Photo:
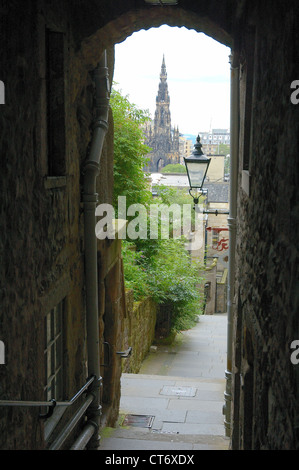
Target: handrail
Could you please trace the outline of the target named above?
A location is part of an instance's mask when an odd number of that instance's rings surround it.
[[[86,399],[79,408],[71,419],[62,430],[58,436],[56,438],[49,448],[49,450],[57,450],[61,449],[61,448],[72,432],[75,428],[79,421],[82,417],[87,409],[93,401],[94,397],[92,394],[88,394],[90,395],[87,395]],[[95,427],[94,430],[95,432]]]
[[[37,407],[35,406],[41,407],[45,406],[49,408],[48,414],[40,415],[40,418],[46,418],[50,417],[53,413],[55,406],[72,406],[75,402],[90,385],[91,385],[95,378],[95,376],[91,376],[86,383],[70,400],[66,401],[56,401],[54,398],[49,401],[36,401],[14,400],[0,400],[0,406],[20,406]]]

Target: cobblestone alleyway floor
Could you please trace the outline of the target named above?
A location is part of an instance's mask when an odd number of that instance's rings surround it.
[[[104,430],[101,442],[100,450],[183,450],[228,450],[229,439],[225,437],[224,418],[222,411],[224,403],[226,356],[227,314],[217,314],[206,316],[200,316],[199,321],[195,327],[181,334],[172,346],[161,345],[153,349],[145,360],[139,374],[123,374],[121,385],[120,419],[117,427]]]

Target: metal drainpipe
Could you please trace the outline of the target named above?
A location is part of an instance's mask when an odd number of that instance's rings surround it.
[[[236,238],[237,195],[238,159],[239,133],[239,67],[235,66],[233,52],[230,57],[231,69],[231,132],[230,155],[230,204],[228,221],[229,233],[229,257],[228,278],[227,321],[227,368],[225,372],[226,382],[226,390],[224,394],[225,402],[223,409],[225,429],[226,436],[231,437],[232,426],[231,425],[232,385],[232,357],[233,315],[234,292],[235,282],[235,260]]]
[[[107,61],[106,51],[105,50],[98,65],[94,72],[94,78],[96,94],[96,115],[93,127],[93,134],[89,156],[84,167],[83,197],[84,217],[85,257],[86,310],[87,343],[88,363],[88,375],[96,377],[94,383],[89,391],[94,395],[94,399],[87,411],[88,418],[95,426],[96,431],[89,444],[89,448],[98,448],[100,439],[97,430],[100,425],[101,410],[100,399],[100,389],[101,385],[100,368],[99,331],[98,304],[98,284],[97,261],[97,241],[95,233],[96,218],[95,214],[98,197],[96,190],[96,180],[100,167],[100,161],[104,140],[108,127],[109,99],[109,87]]]

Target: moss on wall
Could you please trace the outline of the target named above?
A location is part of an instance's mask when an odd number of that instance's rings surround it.
[[[157,304],[149,297],[139,302],[133,302],[133,291],[129,289],[126,293],[126,316],[123,320],[122,341],[122,347],[125,351],[128,347],[132,347],[132,355],[127,359],[123,359],[122,366],[122,371],[128,373],[138,373],[140,369],[142,362],[146,356],[154,340],[155,334],[155,329],[157,313]]]

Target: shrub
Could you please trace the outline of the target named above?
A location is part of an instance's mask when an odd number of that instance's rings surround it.
[[[149,269],[150,279],[149,281],[151,294],[158,304],[163,305],[171,311],[172,319],[172,328],[178,331],[191,327],[195,322],[195,318],[197,314],[201,313],[203,297],[198,287],[200,280],[199,273],[200,267],[197,262],[191,263],[189,255],[185,249],[183,239],[170,239],[168,240],[163,240],[163,246],[161,250],[153,257],[151,265]]]
[[[142,125],[149,119],[149,115],[148,111],[139,109],[135,104],[130,102],[128,96],[123,96],[121,92],[113,88],[110,99],[110,104],[113,112],[114,122],[114,202],[117,207],[117,196],[126,196],[127,200],[127,206],[136,203],[148,204],[151,198],[148,178],[142,169],[148,161],[148,154],[151,149],[143,143],[144,137],[142,129]]]
[[[198,288],[200,281],[199,273],[200,267],[197,262],[191,262],[188,252],[184,248],[184,239],[171,239],[167,240],[142,240],[144,248],[148,242],[149,246],[147,250],[133,250],[133,243],[123,242],[123,254],[125,279],[126,287],[134,289],[134,299],[139,300],[143,297],[149,295],[161,306],[171,312],[172,320],[172,329],[176,331],[189,328],[194,325],[196,315],[201,313],[203,301],[203,297],[201,292]],[[154,252],[152,249],[154,244]]]
[[[133,289],[134,296],[134,300],[137,301],[144,297],[150,295],[150,292],[148,280],[148,274],[145,268],[141,265],[140,261],[143,255],[142,252],[136,250],[134,244],[129,242],[123,241],[122,244],[122,251],[124,271],[125,285],[127,289]]]

